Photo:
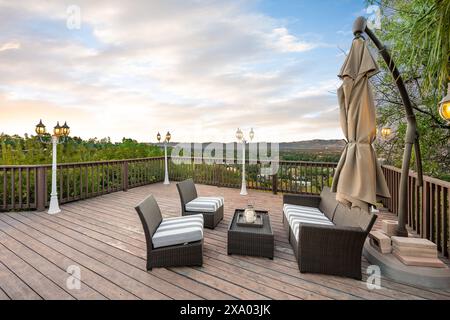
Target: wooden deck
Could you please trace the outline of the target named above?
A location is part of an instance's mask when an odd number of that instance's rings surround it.
[[[0,299],[450,299],[450,291],[434,290],[414,287],[382,279],[382,290],[368,290],[365,282],[331,276],[300,273],[281,223],[282,196],[251,190],[248,197],[239,197],[239,190],[199,185],[198,190],[201,195],[220,195],[225,197],[225,218],[215,230],[205,230],[204,267],[158,268],[150,272],[145,271],[145,238],[134,205],[151,193],[155,196],[165,216],[179,216],[181,209],[176,187],[173,182],[170,186],[155,184],[132,189],[127,192],[118,192],[87,200],[70,203],[62,206],[62,213],[52,216],[45,213],[28,212],[18,213],[0,213]],[[257,207],[270,210],[272,227],[275,234],[275,260],[226,254],[226,230],[234,208],[246,206],[249,197]],[[81,289],[67,289],[66,282],[68,277],[67,268],[72,265],[78,266],[81,271]],[[363,261],[363,275],[368,263]]]

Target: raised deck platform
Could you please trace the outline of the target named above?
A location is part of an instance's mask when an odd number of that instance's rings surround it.
[[[221,188],[202,185],[197,185],[200,195],[222,195],[225,199],[225,218],[215,230],[205,230],[204,267],[159,268],[147,273],[145,269],[145,237],[139,220],[133,206],[150,193],[155,196],[165,216],[177,216],[181,213],[180,203],[175,183],[168,186],[154,184],[63,205],[61,213],[53,216],[43,213],[30,212],[14,213],[0,213],[0,299],[450,299],[450,291],[429,289],[399,283],[383,278],[381,282],[382,288],[378,290],[369,290],[365,282],[339,277],[300,273],[281,223],[282,207],[282,196],[250,189],[248,197],[240,197],[238,189]],[[256,207],[269,210],[275,237],[275,260],[226,254],[226,230],[235,208],[245,207],[249,198]],[[80,267],[81,286],[80,290],[67,288],[67,268],[72,265]],[[379,221],[384,218],[396,218],[391,214],[382,212]],[[364,280],[368,264],[363,258]]]

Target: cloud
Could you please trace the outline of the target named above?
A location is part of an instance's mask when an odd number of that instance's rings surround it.
[[[310,43],[301,41],[296,37],[290,34],[288,30],[284,28],[277,28],[273,29],[272,34],[269,38],[271,39],[270,43],[277,49],[281,50],[283,52],[302,52],[311,50],[317,47],[320,44],[314,43]]]
[[[253,125],[259,129],[257,138],[263,140],[279,140],[296,132],[292,139],[298,140],[311,134],[311,128],[320,131],[324,124],[336,127],[337,121],[325,112],[336,104],[335,96],[328,94],[336,87],[333,81],[317,81],[313,66],[304,55],[321,47],[320,41],[311,41],[301,34],[293,34],[283,22],[258,12],[246,1],[149,1],[139,0],[128,3],[121,1],[77,1],[81,11],[81,30],[70,30],[66,28],[67,3],[59,1],[33,2],[19,0],[0,2],[0,27],[10,31],[11,40],[0,37],[0,85],[2,118],[0,131],[8,129],[12,134],[24,126],[19,116],[29,119],[28,128],[41,117],[50,121],[69,120],[74,134],[84,136],[110,136],[116,141],[127,135],[147,142],[158,131],[171,129],[175,140],[217,140],[233,138],[236,126]],[[303,117],[313,113],[317,116]]]
[[[19,42],[17,41],[10,41],[12,42],[7,42],[3,44],[0,44],[0,52],[8,50],[17,49],[19,49],[21,46]]]

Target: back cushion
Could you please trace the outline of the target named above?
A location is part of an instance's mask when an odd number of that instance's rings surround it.
[[[195,185],[192,179],[188,179],[181,182],[177,183],[177,188],[180,195],[181,200],[183,204],[184,205],[198,197]]]
[[[144,231],[149,233],[149,236],[152,237],[162,220],[162,217],[160,209],[156,201],[152,195],[150,195],[137,206],[135,208],[138,213],[140,218],[143,225]]]
[[[370,232],[370,228],[371,229],[376,218],[376,215],[373,214],[365,211],[358,208],[352,208],[352,213],[354,216],[357,222],[359,227],[368,232]]]
[[[370,213],[364,211],[359,208],[349,208],[343,204],[339,203],[336,210],[333,221],[334,225],[340,226],[359,227],[365,231],[369,232],[371,228],[376,217],[374,214]]]
[[[334,216],[336,208],[338,204],[336,200],[335,194],[331,192],[330,188],[326,187],[325,186],[321,193],[321,201],[319,207],[320,210],[327,216],[330,221],[333,221]]]
[[[358,223],[353,218],[350,208],[349,208],[341,203],[339,203],[336,209],[334,217],[333,222],[335,225],[345,227],[343,226],[355,227],[359,227]]]

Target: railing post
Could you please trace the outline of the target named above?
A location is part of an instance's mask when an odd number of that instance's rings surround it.
[[[124,161],[122,164],[122,189],[124,192],[128,191],[128,161]]]
[[[35,180],[36,186],[36,207],[37,211],[43,211],[45,210],[46,198],[46,190],[45,186],[46,182],[46,168],[44,167],[38,167],[37,169],[36,182]]]
[[[272,190],[273,194],[277,194],[278,190],[278,179],[277,174],[273,174],[275,175],[272,175]]]

